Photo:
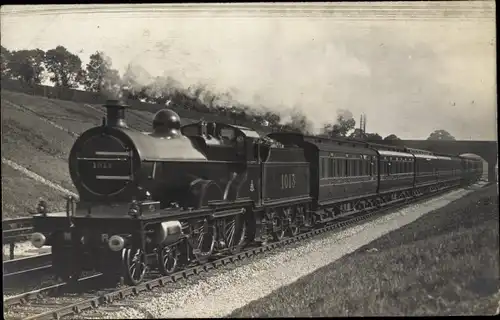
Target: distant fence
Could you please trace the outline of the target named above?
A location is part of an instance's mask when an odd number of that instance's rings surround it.
[[[40,85],[30,85],[17,80],[7,79],[1,79],[2,90],[8,90],[38,96],[42,96],[47,98],[56,99],[88,104],[102,104],[106,101],[106,97],[98,93],[90,92],[74,89],[63,88]],[[267,133],[271,132],[270,128],[259,126],[258,124],[246,121],[231,120],[227,117],[222,116],[212,113],[204,113],[193,110],[183,109],[184,108],[173,107],[172,109],[179,114],[181,118],[195,119],[197,120],[202,118],[206,121],[221,122],[246,126]],[[164,105],[147,103],[136,100],[127,99],[127,103],[132,109],[154,113],[164,108]]]

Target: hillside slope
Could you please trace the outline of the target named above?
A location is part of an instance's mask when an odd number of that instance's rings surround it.
[[[100,105],[81,104],[68,101],[57,100],[15,92],[2,90],[1,95],[2,139],[2,158],[13,162],[72,192],[76,192],[69,175],[67,159],[71,148],[75,140],[81,133],[89,128],[100,124],[105,114],[105,108]],[[40,197],[50,201],[51,207],[60,210],[65,207],[61,192],[25,176],[21,172],[11,169],[8,165],[2,164],[2,198],[3,218],[27,215],[27,210],[32,209]],[[153,114],[145,111],[127,110],[126,119],[129,126],[140,131],[150,131]],[[183,119],[183,123],[190,123],[196,120]]]

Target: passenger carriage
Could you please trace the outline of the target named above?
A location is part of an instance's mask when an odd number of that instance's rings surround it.
[[[269,135],[272,138],[285,143],[289,141],[304,148],[307,159],[310,164],[311,196],[314,200],[312,209],[317,211],[317,220],[325,222],[336,217],[353,211],[366,205],[365,199],[377,196],[377,175],[378,171],[377,164],[377,153],[364,142],[342,140],[285,133],[274,133]]]
[[[406,148],[408,152],[410,152],[414,155],[415,159],[415,187],[417,188],[429,186],[437,183],[437,175],[435,166],[437,158],[432,153],[428,151],[410,148]]]
[[[413,154],[404,152],[389,151],[383,150],[378,150],[380,171],[379,177],[380,181],[379,186],[379,193],[383,194],[383,193],[406,190],[414,187],[414,168],[415,158]]]

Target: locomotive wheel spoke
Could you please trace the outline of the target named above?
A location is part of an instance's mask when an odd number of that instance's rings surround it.
[[[292,222],[294,223],[290,226],[290,232],[292,236],[295,236],[299,234],[300,232],[300,226],[297,225],[296,222]]]
[[[230,242],[228,245],[229,250],[233,254],[237,253],[243,248],[246,236],[247,226],[243,216],[235,216],[232,220],[231,227],[231,231]]]
[[[180,257],[180,253],[178,245],[172,245],[170,246],[165,246],[159,250],[158,255],[158,261],[160,270],[162,274],[167,275],[173,274],[178,269]]]
[[[233,246],[234,242],[234,238],[236,225],[236,220],[231,218],[229,223],[224,222],[225,225],[224,240],[228,248],[234,247]]]
[[[289,225],[289,229],[291,236],[295,236],[299,234],[300,232],[300,222],[304,220],[302,216],[298,213],[296,209],[295,209],[292,214],[291,224]]]
[[[284,217],[281,215],[277,215],[279,216],[275,216],[274,221],[277,227],[277,231],[273,231],[273,233],[272,234],[275,241],[280,241],[284,238],[286,230],[285,228],[285,224]]]
[[[193,252],[198,262],[203,263],[207,261],[212,254],[214,248],[216,237],[215,227],[212,225],[208,225],[207,221],[201,221],[202,224],[200,228],[194,228],[195,231],[199,232],[198,236],[194,239],[188,242],[192,248]]]
[[[140,283],[144,278],[147,269],[145,261],[145,256],[144,252],[140,249],[134,249],[126,248],[128,249],[123,249],[122,260],[123,267],[125,272],[125,280],[126,284],[131,285],[136,285]]]

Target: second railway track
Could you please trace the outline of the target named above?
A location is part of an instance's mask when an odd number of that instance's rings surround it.
[[[9,260],[3,262],[3,275],[4,287],[15,287],[19,283],[29,278],[33,278],[41,275],[50,273],[52,268],[51,261],[51,254],[47,253],[34,256]]]
[[[416,199],[410,202],[404,201],[382,207],[381,209],[362,212],[355,216],[334,223],[330,225],[273,243],[258,247],[250,248],[234,255],[222,257],[204,264],[191,266],[170,276],[154,276],[143,283],[134,287],[103,288],[100,275],[95,275],[80,279],[77,285],[71,286],[63,283],[5,298],[4,301],[5,311],[4,315],[6,319],[57,319],[78,314],[90,310],[148,291],[206,272],[264,253],[272,251],[295,243],[300,245],[301,241],[329,232],[350,227],[361,222],[366,222],[390,211],[409,205],[416,204],[453,189],[445,189]]]

